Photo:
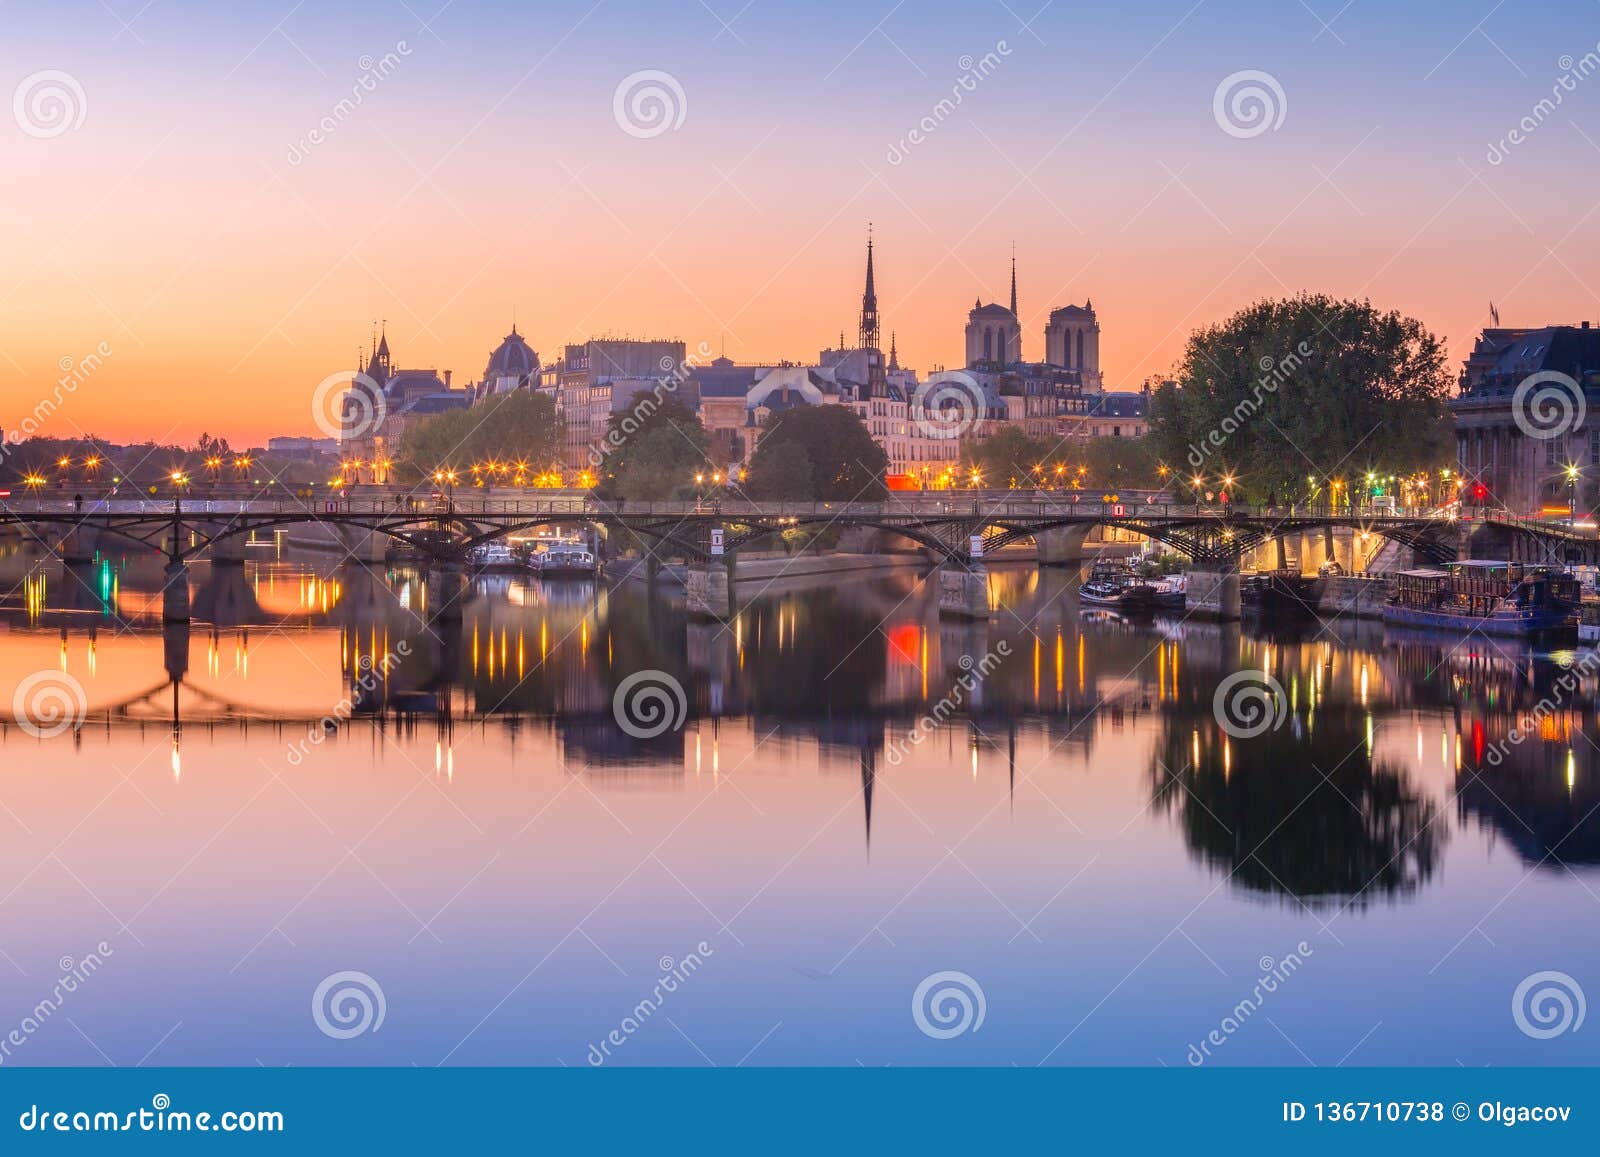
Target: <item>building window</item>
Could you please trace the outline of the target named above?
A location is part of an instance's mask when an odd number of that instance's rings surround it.
[[[1600,466],[1600,426],[1597,426],[1589,431],[1589,466]]]

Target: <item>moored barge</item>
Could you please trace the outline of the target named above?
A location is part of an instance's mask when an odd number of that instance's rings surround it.
[[[1431,568],[1404,571],[1397,574],[1394,591],[1384,607],[1383,621],[1408,626],[1503,635],[1527,635],[1576,627],[1581,594],[1577,579],[1557,568],[1491,560],[1468,560]]]

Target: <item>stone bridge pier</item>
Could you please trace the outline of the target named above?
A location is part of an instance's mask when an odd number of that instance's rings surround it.
[[[734,556],[725,556],[706,563],[692,563],[686,568],[684,583],[686,609],[691,618],[725,621],[733,617],[734,605]]]
[[[426,612],[428,619],[450,622],[459,622],[462,618],[468,590],[467,578],[460,563],[430,563],[425,580]]]
[[[212,563],[243,563],[246,557],[246,544],[250,534],[240,533],[217,540],[208,547],[208,553]]]
[[[388,550],[391,544],[389,536],[378,531],[367,530],[356,526],[341,526],[336,528],[338,540],[348,559],[363,563],[382,564],[386,562]]]
[[[981,562],[965,563],[951,561],[938,570],[939,590],[939,611],[942,617],[988,620],[990,612],[987,569]]]
[[[163,602],[163,623],[188,623],[191,618],[191,601],[188,566],[181,558],[170,557],[164,571],[162,598]]]
[[[1084,546],[1093,527],[1086,524],[1060,527],[1037,532],[1034,536],[1037,548],[1037,561],[1042,566],[1075,566],[1081,564],[1085,554]]]
[[[99,548],[99,533],[97,528],[86,526],[73,527],[62,539],[58,551],[60,558],[66,563],[85,563],[94,561]]]
[[[1187,607],[1195,616],[1226,621],[1239,620],[1242,614],[1239,564],[1235,562],[1231,564],[1218,563],[1192,568],[1186,572],[1187,586]]]

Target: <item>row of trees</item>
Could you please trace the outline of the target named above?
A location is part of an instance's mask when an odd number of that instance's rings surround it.
[[[447,412],[409,426],[402,437],[400,467],[417,480],[442,467],[452,467],[458,463],[494,462],[525,465],[532,470],[542,470],[549,462],[561,460],[565,441],[564,426],[551,398],[537,391],[521,390],[494,395],[470,409]]]
[[[957,483],[963,486],[973,482],[985,488],[1070,488],[1096,490],[1157,489],[1165,483],[1160,462],[1144,440],[1132,438],[1100,438],[1081,440],[1032,438],[1016,427],[1007,427],[986,438],[963,442]]]
[[[838,406],[798,406],[771,416],[743,479],[726,479],[711,462],[708,436],[699,417],[676,396],[611,416],[597,490],[603,497],[640,500],[689,497],[733,482],[744,495],[761,500],[816,501],[877,501],[886,493],[887,455],[854,411]]]
[[[226,439],[203,433],[193,445],[145,443],[120,444],[89,434],[67,439],[38,436],[0,446],[0,485],[14,489],[20,487],[29,489],[121,486],[142,489],[200,485],[209,481],[230,482],[277,475],[282,464],[271,462],[260,447],[235,451]]]

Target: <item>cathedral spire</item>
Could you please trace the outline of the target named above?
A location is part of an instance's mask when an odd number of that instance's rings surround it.
[[[1021,332],[1020,315],[1018,311],[1015,244],[1013,241],[1012,245],[1011,266],[1010,309],[1016,323],[1015,360],[1020,363],[1022,359],[1021,348]]]
[[[879,325],[877,295],[876,297],[872,230],[869,222],[867,249],[865,286],[862,303],[859,338],[859,348],[876,349],[879,343]]]
[[[892,370],[900,370],[897,355],[897,336],[892,330],[891,335],[891,346],[889,364],[888,368]]]
[[[1011,264],[1010,309],[1020,324],[1020,316],[1018,312],[1017,291],[1015,246],[1013,241],[1012,246]]]

